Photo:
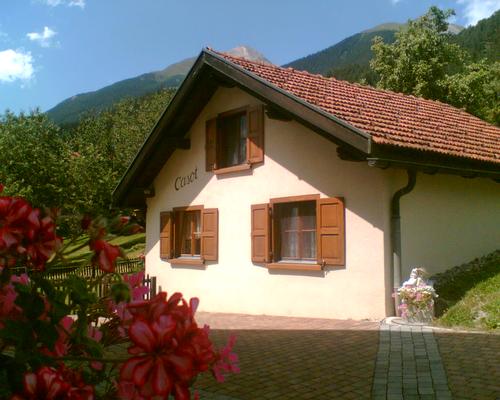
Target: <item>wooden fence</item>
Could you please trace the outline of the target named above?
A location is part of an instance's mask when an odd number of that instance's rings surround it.
[[[71,266],[52,268],[47,272],[46,277],[53,282],[56,286],[71,275],[74,275],[91,280],[98,278],[104,274],[97,266],[89,265],[87,266]],[[122,275],[139,272],[144,270],[144,259],[135,258],[126,260],[118,261],[114,271]],[[145,300],[153,297],[158,293],[156,277],[150,277],[148,273],[143,279],[143,285],[148,286],[150,290],[145,296]],[[94,289],[98,297],[102,298],[109,293],[112,282],[105,279],[101,279]],[[18,274],[30,272],[25,268],[15,268],[14,273]]]

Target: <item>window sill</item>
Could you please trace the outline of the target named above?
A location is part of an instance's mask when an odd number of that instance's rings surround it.
[[[287,263],[279,262],[277,263],[270,263],[266,264],[267,268],[270,269],[292,270],[309,271],[320,271],[322,270],[322,266],[318,264],[296,263]]]
[[[233,172],[243,171],[251,169],[251,164],[247,163],[242,164],[223,168],[217,169],[214,170],[214,174],[217,175],[225,174]]]
[[[180,265],[184,265],[201,266],[205,265],[204,259],[200,258],[175,258],[171,259],[166,260],[172,264]]]

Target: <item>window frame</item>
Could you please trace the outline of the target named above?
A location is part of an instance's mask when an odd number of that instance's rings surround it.
[[[278,258],[277,249],[281,249],[281,233],[279,228],[280,218],[276,218],[277,212],[277,206],[281,204],[297,203],[302,202],[314,201],[315,209],[317,208],[317,200],[321,198],[319,194],[310,194],[308,195],[302,195],[273,198],[269,201],[271,212],[271,262],[266,264],[268,268],[275,269],[315,270],[321,270],[321,265],[315,260],[299,260],[295,261],[290,259],[284,260]],[[318,228],[317,225],[315,230],[316,240],[316,248],[317,246],[318,236]],[[317,218],[316,210],[314,217]],[[315,250],[317,255],[317,248]]]
[[[201,241],[201,237],[203,230],[203,215],[204,205],[191,205],[193,206],[175,207],[172,209],[173,217],[173,227],[172,231],[173,237],[172,241],[173,245],[172,254],[173,252],[173,258],[168,259],[169,262],[175,264],[198,265],[204,265],[205,261],[202,256]],[[180,221],[182,214],[188,212],[199,212],[200,224],[200,254],[198,255],[190,254],[192,255],[182,254],[182,238],[181,233],[182,225]],[[193,242],[191,246],[193,250]]]
[[[214,143],[209,146],[206,142],[206,151],[207,165],[206,170],[218,175],[241,171],[250,170],[254,164],[262,164],[264,161],[264,125],[265,121],[264,112],[264,106],[262,105],[248,105],[236,108],[220,113],[214,118],[207,120],[206,129],[208,129],[208,123],[215,123]],[[234,165],[226,166],[221,166],[222,148],[223,139],[222,132],[222,120],[238,114],[245,114],[246,120],[245,155],[243,162]],[[213,146],[213,154],[208,162],[208,148]],[[240,131],[240,141],[241,139],[241,129]],[[208,141],[208,135],[206,140]]]
[[[249,161],[248,146],[249,148],[249,138],[248,131],[249,127],[248,114],[249,106],[244,106],[218,114],[217,119],[217,123],[216,156],[216,164],[218,168],[214,170],[214,173],[222,173],[247,169],[249,169],[251,165]],[[222,150],[223,141],[222,122],[224,119],[228,119],[239,114],[244,115],[245,117],[246,130],[245,145],[245,154],[244,161],[238,164],[218,167],[221,165]],[[240,135],[239,140],[241,140],[241,129],[239,130]],[[246,168],[241,168],[243,166]]]
[[[346,213],[345,200],[342,196],[322,197],[318,194],[311,195],[291,196],[270,199],[267,203],[251,204],[251,261],[255,264],[262,264],[271,269],[318,271],[331,267],[337,269],[346,267],[346,235],[345,226]],[[276,221],[276,205],[283,203],[292,203],[302,201],[315,201],[316,211],[316,262],[309,263],[301,261],[297,262],[290,260],[283,261],[278,259],[277,253],[279,250],[276,245],[276,238],[278,233]]]

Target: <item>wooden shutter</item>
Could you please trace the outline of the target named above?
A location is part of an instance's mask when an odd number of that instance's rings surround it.
[[[206,151],[206,171],[211,171],[216,169],[217,151],[217,118],[214,118],[206,121],[206,143],[205,147]]]
[[[247,159],[250,164],[264,162],[264,114],[262,106],[248,108],[247,115],[248,129],[247,136],[248,134],[247,147]]]
[[[173,223],[172,212],[161,212],[160,215],[160,258],[164,259],[168,259],[172,258],[172,227]]]
[[[338,266],[345,264],[345,243],[344,202],[342,198],[326,198],[317,200],[317,256],[319,264]]]
[[[269,204],[258,204],[251,206],[251,261],[257,263],[263,263],[270,262],[270,219]]]
[[[202,226],[201,245],[201,255],[204,260],[213,261],[217,261],[218,257],[218,209],[214,208],[209,209],[203,209],[201,212],[202,221],[201,222]]]

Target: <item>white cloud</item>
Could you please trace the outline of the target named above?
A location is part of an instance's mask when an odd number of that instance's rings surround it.
[[[17,51],[9,48],[8,50],[0,51],[0,83],[11,82],[18,80],[26,81],[31,79],[34,74],[33,59],[30,52]]]
[[[68,4],[70,6],[76,6],[82,8],[82,9],[85,8],[85,0],[70,0]]]
[[[40,2],[52,7],[55,7],[61,5],[65,5],[71,7],[80,7],[82,10],[85,6],[85,1],[87,0],[37,0]]]
[[[27,35],[26,35],[31,41],[35,41],[39,43],[42,47],[50,47],[51,45],[51,39],[58,33],[49,28],[50,27],[45,26],[42,32],[38,33],[38,32],[27,33]]]
[[[466,25],[474,25],[480,20],[491,16],[496,10],[500,9],[500,0],[458,0],[458,3],[464,5],[464,16],[466,20]]]
[[[401,0],[391,0],[391,3],[394,5],[398,4]]]

